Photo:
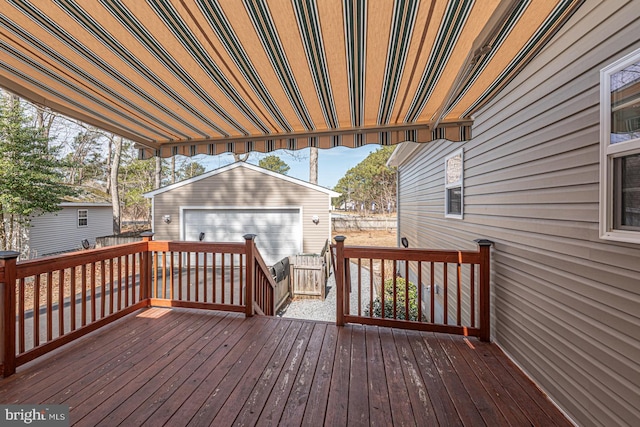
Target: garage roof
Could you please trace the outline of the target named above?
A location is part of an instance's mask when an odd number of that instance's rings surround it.
[[[48,1],[0,0],[0,85],[29,100],[137,142],[145,156],[256,151],[342,146],[357,147],[368,143],[391,144],[407,140],[426,142],[440,137],[456,141],[470,139],[473,114],[505,86],[544,45],[578,7],[583,0],[446,0],[418,1],[324,0],[319,2],[298,0],[192,0],[54,0]]]
[[[236,162],[220,168],[219,168],[192,178],[181,181],[144,194],[144,198],[151,198],[158,194],[173,190],[198,181],[209,178],[216,175],[224,173],[237,168],[244,168],[295,184],[321,192],[333,197],[339,197],[341,194],[321,186],[315,185],[305,181],[265,169],[245,162]]]

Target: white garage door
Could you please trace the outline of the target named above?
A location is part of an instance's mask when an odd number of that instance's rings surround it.
[[[284,257],[302,252],[302,229],[300,219],[300,210],[291,208],[273,209],[268,209],[184,209],[183,214],[184,238],[188,241],[197,241],[201,232],[205,233],[204,241],[211,242],[244,242],[243,235],[248,234],[256,234],[256,244],[267,265],[272,265]]]

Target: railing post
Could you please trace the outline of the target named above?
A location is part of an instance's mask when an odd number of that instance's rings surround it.
[[[490,314],[491,310],[490,305],[490,264],[490,248],[494,242],[484,239],[479,239],[474,241],[478,244],[480,253],[480,279],[479,301],[480,307],[479,311],[480,321],[480,341],[490,341]]]
[[[143,255],[143,265],[141,268],[141,275],[140,286],[142,287],[144,299],[148,300],[147,306],[150,306],[151,291],[152,261],[151,252],[148,245]],[[142,237],[142,241],[147,243],[153,240],[154,232],[144,232],[139,235]]]
[[[0,356],[2,364],[2,376],[7,377],[15,373],[16,365],[16,350],[15,346],[16,338],[16,263],[19,253],[14,251],[2,251],[0,254],[0,287],[0,308],[2,312],[0,319],[0,336],[2,339],[0,342]]]
[[[336,322],[337,326],[343,326],[345,322],[344,323],[345,306],[344,302],[345,292],[345,270],[344,247],[345,236],[335,236],[336,246],[336,298],[337,302],[336,315]]]
[[[245,313],[246,317],[252,317],[254,313],[253,300],[253,292],[255,284],[255,257],[254,253],[255,249],[255,245],[254,240],[256,236],[255,234],[248,234],[244,235],[246,246],[245,252],[246,254],[246,274],[245,297]]]

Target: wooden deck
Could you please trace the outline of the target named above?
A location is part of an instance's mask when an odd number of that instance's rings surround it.
[[[463,337],[357,325],[338,327],[333,324],[258,316],[250,318],[231,313],[151,308],[126,317],[113,324],[20,368],[16,374],[0,381],[0,404],[69,404],[71,424],[84,426],[237,425],[391,425],[546,426],[570,424],[544,396],[494,345]]]

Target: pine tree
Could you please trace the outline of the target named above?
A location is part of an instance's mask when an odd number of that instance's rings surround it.
[[[49,147],[49,140],[39,128],[28,125],[29,120],[16,97],[2,97],[0,104],[0,250],[20,250],[20,238],[28,227],[31,216],[59,210],[59,204],[65,197],[74,195],[74,190],[63,183],[64,179],[63,169],[67,163],[57,160],[55,149]]]

